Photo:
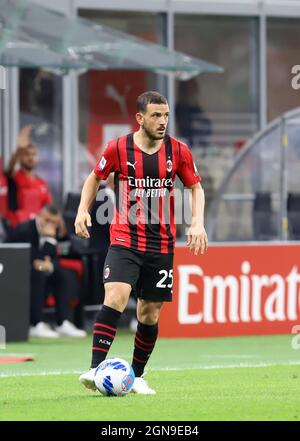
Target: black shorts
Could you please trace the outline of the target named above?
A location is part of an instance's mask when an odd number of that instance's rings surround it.
[[[103,274],[103,283],[114,282],[124,282],[130,284],[138,297],[145,300],[161,302],[168,302],[172,301],[173,275],[173,254],[167,254],[147,252],[142,252],[119,245],[110,245],[104,265]]]

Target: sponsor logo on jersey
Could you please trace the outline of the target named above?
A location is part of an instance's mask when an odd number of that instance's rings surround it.
[[[129,186],[135,187],[138,188],[156,188],[167,187],[171,187],[173,186],[173,182],[172,178],[161,178],[163,179],[157,178],[151,178],[148,176],[145,178],[136,178],[129,176],[128,175],[128,180]]]
[[[103,170],[105,166],[107,161],[103,155],[102,157],[98,167],[101,172]]]

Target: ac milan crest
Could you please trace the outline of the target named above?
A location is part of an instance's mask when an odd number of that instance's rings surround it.
[[[171,160],[168,160],[166,164],[166,168],[167,172],[171,172],[172,171],[172,167],[173,165]]]
[[[109,276],[110,272],[110,268],[107,266],[104,270],[104,279],[107,279]]]

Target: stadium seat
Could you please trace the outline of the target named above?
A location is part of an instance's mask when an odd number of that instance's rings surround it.
[[[272,208],[271,193],[256,193],[255,196],[253,206],[253,240],[270,240],[276,238],[275,215]]]
[[[104,290],[102,282],[102,270],[109,243],[109,224],[99,225],[96,218],[96,213],[98,208],[102,202],[95,201],[91,210],[92,226],[90,230],[90,240],[85,240],[80,238],[75,235],[74,224],[80,200],[80,193],[68,193],[63,210],[63,215],[68,233],[71,243],[71,248],[70,253],[72,257],[80,258],[85,260],[86,269],[84,285],[86,294],[85,297],[85,303],[90,305],[102,303],[104,298]]]

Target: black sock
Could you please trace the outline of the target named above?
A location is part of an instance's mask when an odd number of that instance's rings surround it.
[[[136,377],[142,376],[145,366],[147,363],[154,348],[157,339],[158,333],[158,324],[152,325],[148,325],[138,322],[137,330],[135,338],[132,366]]]
[[[98,313],[94,325],[93,338],[92,357],[91,368],[95,368],[105,359],[108,352],[115,337],[117,326],[121,313],[114,309],[107,306],[103,305],[102,309]]]

